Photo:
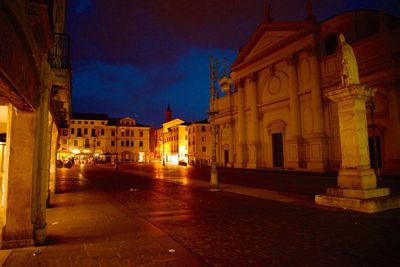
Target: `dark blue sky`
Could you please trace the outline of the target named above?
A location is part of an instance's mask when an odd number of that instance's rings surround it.
[[[211,55],[225,57],[232,63],[239,47],[244,45],[248,38],[263,19],[266,0],[113,0],[69,0],[66,32],[71,33],[73,70],[73,112],[106,113],[114,117],[135,116],[140,123],[160,127],[164,119],[164,108],[170,103],[174,116],[186,120],[198,120],[206,118],[209,98],[209,59]],[[342,12],[359,8],[365,8],[382,10],[400,17],[400,0],[313,0],[314,12],[320,20]],[[282,21],[302,19],[306,16],[305,0],[271,0],[271,15],[274,21]]]

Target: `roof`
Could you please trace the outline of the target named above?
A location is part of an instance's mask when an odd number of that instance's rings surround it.
[[[103,114],[87,113],[72,113],[71,119],[76,120],[108,120],[108,116],[107,114]]]
[[[313,31],[315,23],[311,21],[304,21],[282,22],[270,22],[264,21],[259,25],[254,33],[250,37],[246,43],[239,52],[238,56],[233,63],[231,67],[232,71],[234,71],[241,67],[242,63],[245,63],[246,59],[256,46],[263,37],[265,33],[270,32],[286,32],[290,33],[277,42],[272,45],[266,49],[262,56],[265,54],[270,54],[295,41],[303,37]]]

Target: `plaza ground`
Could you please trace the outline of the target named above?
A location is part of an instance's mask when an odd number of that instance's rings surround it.
[[[400,266],[400,260],[397,249],[400,239],[398,228],[400,224],[400,209],[381,212],[371,215],[339,209],[316,206],[312,200],[315,194],[324,192],[326,187],[335,185],[335,174],[327,175],[266,170],[260,171],[219,169],[220,192],[208,192],[209,169],[178,166],[163,166],[159,164],[121,164],[117,173],[111,165],[75,165],[72,169],[58,168],[58,194],[52,196],[52,207],[48,209],[48,243],[44,246],[1,251],[4,266],[378,266]],[[381,184],[390,186],[395,194],[400,194],[400,182],[396,180],[383,180]]]

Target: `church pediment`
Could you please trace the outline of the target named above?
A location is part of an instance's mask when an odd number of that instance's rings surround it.
[[[260,25],[240,52],[231,68],[234,71],[241,66],[249,63],[264,55],[273,53],[311,32],[313,24],[307,21],[301,21],[299,22],[283,22],[264,24],[266,23]]]
[[[294,31],[268,31],[264,33],[264,34],[259,40],[254,47],[249,53],[247,57],[243,60],[245,61],[248,59],[258,55],[282,41],[294,33],[296,32]]]

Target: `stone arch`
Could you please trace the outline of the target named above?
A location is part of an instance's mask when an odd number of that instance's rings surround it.
[[[266,138],[267,144],[266,148],[267,150],[266,152],[268,156],[269,160],[268,165],[272,167],[281,168],[285,167],[285,152],[284,154],[285,148],[285,132],[287,124],[282,120],[278,119],[271,122],[267,125],[267,129],[268,135]]]

